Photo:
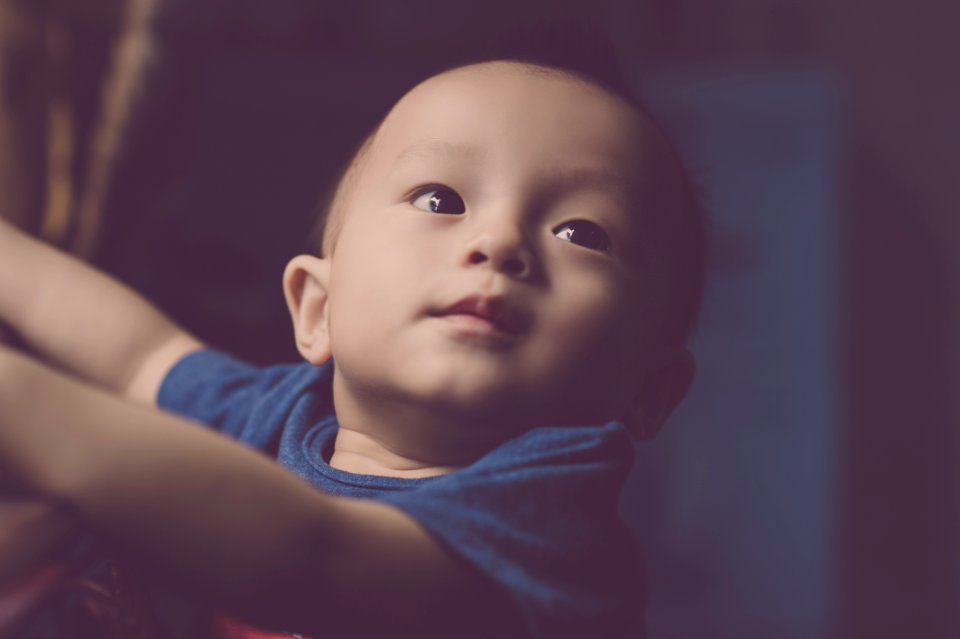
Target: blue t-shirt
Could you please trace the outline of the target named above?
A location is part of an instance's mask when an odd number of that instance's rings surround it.
[[[174,366],[160,387],[158,405],[204,423],[277,459],[282,465],[326,493],[379,500],[402,509],[426,528],[438,541],[501,587],[518,608],[531,638],[594,637],[642,639],[644,570],[634,539],[617,514],[617,498],[633,457],[631,440],[621,425],[535,428],[499,446],[469,466],[441,476],[413,479],[357,474],[332,468],[328,463],[338,428],[332,402],[332,365],[291,364],[257,368],[210,349],[189,354]]]

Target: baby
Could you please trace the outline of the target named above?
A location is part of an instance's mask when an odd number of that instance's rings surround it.
[[[629,436],[651,438],[686,393],[694,373],[693,359],[683,345],[698,307],[703,274],[703,222],[688,179],[671,145],[644,111],[618,89],[579,72],[537,63],[498,60],[459,67],[429,78],[404,96],[360,147],[333,197],[318,256],[298,255],[287,267],[282,280],[302,363],[258,369],[203,346],[130,290],[4,225],[0,225],[0,316],[34,352],[60,370],[0,347],[0,463],[19,485],[52,501],[194,597],[262,628],[322,637],[642,637],[643,569],[630,535],[617,516],[617,495],[633,456]]]

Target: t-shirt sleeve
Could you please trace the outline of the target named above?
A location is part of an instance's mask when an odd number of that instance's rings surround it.
[[[187,355],[174,365],[162,382],[157,399],[158,406],[209,426],[233,438],[260,449],[273,450],[291,413],[304,411],[307,404],[312,411],[317,403],[324,400],[323,379],[328,372],[326,367],[317,367],[307,364],[283,364],[263,368],[252,365],[212,349],[204,349]]]
[[[508,594],[522,614],[530,637],[549,639],[572,637],[640,638],[644,636],[643,614],[645,585],[643,565],[635,539],[617,513],[617,498],[633,457],[629,436],[618,423],[599,427],[535,429],[468,467],[414,491],[386,495],[382,499],[398,506],[425,526],[439,541],[500,586]]]

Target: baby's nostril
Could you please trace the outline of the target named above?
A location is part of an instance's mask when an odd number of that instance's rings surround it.
[[[527,272],[527,262],[521,257],[491,256],[480,250],[474,250],[468,256],[468,264],[475,265],[487,262],[491,262],[491,267],[502,273],[512,276],[520,276]]]

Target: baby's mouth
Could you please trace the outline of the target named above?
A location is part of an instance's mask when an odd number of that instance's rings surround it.
[[[526,330],[529,322],[525,316],[508,304],[504,297],[473,295],[464,298],[447,307],[430,313],[431,316],[449,319],[472,331],[513,336],[518,336]]]

